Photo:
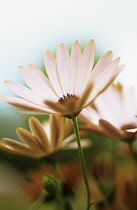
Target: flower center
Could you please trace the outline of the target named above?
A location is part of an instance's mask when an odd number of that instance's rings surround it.
[[[68,94],[67,92],[67,95],[63,95],[63,97],[60,97],[57,103],[63,105],[63,114],[61,114],[65,117],[72,119],[72,118],[77,116],[79,114],[81,110],[79,110],[79,105],[80,97],[76,96],[78,95],[72,94]]]
[[[68,94],[67,92],[67,96],[63,95],[63,97],[60,97],[58,101],[58,103],[63,103],[61,104],[67,103],[67,101],[71,100],[72,101],[76,101],[80,98],[74,94]]]

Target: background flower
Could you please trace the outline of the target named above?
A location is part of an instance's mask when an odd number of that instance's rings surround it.
[[[71,123],[66,118],[66,120],[58,116],[53,116],[51,115],[48,121],[45,121],[42,125],[39,120],[33,117],[29,117],[29,123],[30,131],[27,130],[23,128],[18,128],[17,127],[16,132],[18,136],[22,142],[20,142],[7,138],[3,138],[0,143],[0,149],[15,154],[20,155],[31,156],[29,157],[39,158],[50,155],[63,147],[64,148],[76,148],[75,143],[70,143],[75,139],[74,135],[67,136],[69,135],[72,128]]]
[[[0,143],[0,149],[14,154],[21,155],[29,156],[35,158],[40,158],[51,155],[51,154],[56,152],[61,149],[77,149],[77,145],[75,139],[75,134],[70,134],[70,133],[72,129],[72,125],[70,120],[62,118],[58,116],[50,115],[49,120],[42,123],[36,118],[34,117],[30,117],[29,119],[29,123],[30,131],[27,130],[23,128],[19,127],[15,130],[18,136],[22,142],[19,142],[9,138],[2,138],[1,142]],[[88,147],[91,145],[91,141],[87,139],[82,139],[82,146],[84,147]]]
[[[91,103],[87,108],[82,111],[80,116],[82,120],[83,120],[88,124],[84,126],[81,128],[89,131],[105,135],[113,138],[126,139],[124,140],[129,139],[135,138],[135,137],[137,130],[137,96],[136,98],[137,91],[134,87],[130,88],[124,88],[121,83],[117,83],[117,84],[110,87],[103,93],[95,99],[94,103]]]

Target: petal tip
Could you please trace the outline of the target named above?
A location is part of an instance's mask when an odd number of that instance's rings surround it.
[[[19,69],[23,69],[24,67],[23,66],[19,66]]]
[[[6,85],[10,83],[11,83],[13,82],[9,80],[5,80],[4,83]]]
[[[29,122],[30,123],[36,119],[36,118],[32,116],[28,118],[30,119],[28,120]]]
[[[90,44],[94,44],[95,46],[95,42],[94,39],[90,39],[88,43]]]

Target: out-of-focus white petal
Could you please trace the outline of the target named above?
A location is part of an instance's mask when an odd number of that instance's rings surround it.
[[[65,44],[61,43],[63,44],[60,44],[57,50],[57,63],[58,73],[60,81],[63,91],[65,95],[70,92],[70,83],[69,85],[70,77],[70,56],[67,48]]]
[[[137,125],[136,108],[133,106],[136,104],[135,89],[135,88],[126,88],[119,83],[115,84],[117,85],[112,85],[100,95],[82,111],[79,117],[81,119],[88,124],[82,126],[82,130],[88,131],[105,135],[113,138],[127,140],[132,140],[136,138],[137,132]],[[116,67],[121,69],[121,66]]]
[[[86,106],[92,101],[96,98],[95,97],[105,90],[115,79],[117,77],[124,67],[124,65],[117,66],[119,62],[119,59],[116,59],[105,71],[94,80],[93,81],[93,85],[94,83],[93,87],[92,92],[84,106]]]
[[[112,124],[105,120],[101,119],[99,121],[99,125],[103,130],[104,133],[111,137],[118,138],[120,139],[122,136],[122,131],[121,131],[114,126]]]
[[[126,131],[133,133],[136,133],[137,132],[137,128],[133,128],[135,129],[127,129]]]
[[[86,148],[90,147],[92,144],[91,140],[89,139],[81,139],[81,145],[83,149]],[[78,146],[76,141],[72,141],[74,142],[70,142],[69,145],[68,143],[64,149],[78,149]]]
[[[62,143],[63,148],[64,147],[70,143],[71,142],[75,140],[76,138],[76,137],[74,133],[70,135],[66,138],[65,139]]]

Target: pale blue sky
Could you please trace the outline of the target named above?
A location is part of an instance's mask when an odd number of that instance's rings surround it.
[[[93,38],[96,43],[97,56],[102,56],[106,51],[111,50],[114,52],[114,57],[121,56],[121,63],[125,63],[127,66],[119,78],[122,82],[129,86],[136,84],[137,72],[137,1],[135,0],[56,0],[0,0],[0,94],[15,95],[6,88],[3,82],[5,80],[12,80],[23,84],[23,81],[19,73],[18,68],[19,64],[27,67],[28,64],[34,64],[42,69],[44,64],[43,57],[45,50],[49,49],[55,52],[57,47],[60,42],[65,42],[69,47],[77,39],[84,45],[89,39]],[[17,113],[16,109],[8,105],[4,102],[0,101],[1,123],[0,128],[1,132],[0,137],[4,134],[8,134],[3,129],[6,125],[9,130],[8,136],[10,132],[14,132],[16,126],[24,126],[28,117]],[[12,120],[14,123],[10,124]]]

